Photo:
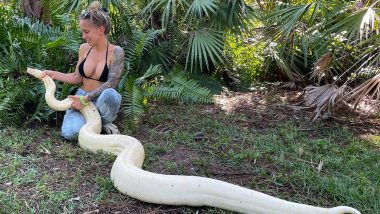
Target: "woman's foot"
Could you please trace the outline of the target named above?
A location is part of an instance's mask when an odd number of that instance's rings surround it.
[[[106,123],[108,124],[104,124],[102,127],[103,132],[107,134],[120,134],[120,132],[117,127],[117,126],[112,123]]]

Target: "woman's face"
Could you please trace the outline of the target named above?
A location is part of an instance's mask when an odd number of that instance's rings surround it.
[[[81,19],[79,24],[81,32],[82,32],[82,38],[91,46],[93,46],[97,44],[100,38],[102,38],[105,36],[104,31],[104,27],[98,27],[90,23],[91,22],[87,19]]]

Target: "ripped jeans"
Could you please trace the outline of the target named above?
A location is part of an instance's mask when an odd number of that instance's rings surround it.
[[[112,123],[116,118],[120,107],[122,98],[120,94],[116,90],[112,88],[108,88],[101,93],[97,99],[92,101],[98,110],[100,114],[102,120],[102,124]],[[86,122],[84,116],[77,110],[71,109],[67,109],[64,117],[61,129],[61,136],[68,140],[75,140],[81,128]],[[79,88],[75,95],[81,96],[85,96],[88,92],[80,88]]]

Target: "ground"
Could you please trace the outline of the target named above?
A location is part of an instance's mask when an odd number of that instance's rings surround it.
[[[255,90],[248,92],[227,92],[217,97],[214,105],[194,105],[153,103],[148,113],[144,115],[136,131],[130,134],[143,143],[146,154],[143,169],[158,173],[204,176],[214,178],[257,190],[276,197],[297,202],[326,207],[345,205],[354,207],[365,213],[380,213],[380,185],[378,179],[380,175],[380,158],[379,115],[358,111],[340,111],[332,118],[310,122],[311,109],[299,108],[302,95],[301,91],[289,91],[258,86]],[[10,127],[1,131],[0,173],[0,213],[172,213],[232,213],[228,211],[208,207],[194,208],[179,206],[154,205],[140,202],[118,192],[108,177],[115,157],[107,154],[94,154],[84,151],[76,143],[62,140],[59,136],[59,127],[45,125],[39,128],[33,127],[18,128]]]

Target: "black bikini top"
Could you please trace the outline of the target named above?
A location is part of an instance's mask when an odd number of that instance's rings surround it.
[[[108,78],[109,70],[107,63],[108,51],[108,44],[107,44],[106,61],[104,68],[100,77],[98,78],[100,79],[96,79],[89,77],[86,76],[84,70],[84,64],[86,60],[86,59],[90,52],[92,48],[93,47],[91,47],[86,56],[83,60],[79,65],[79,72],[82,77],[99,81],[104,82],[106,82]]]

